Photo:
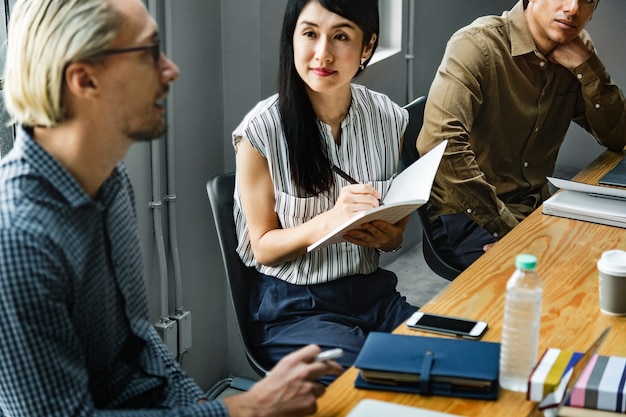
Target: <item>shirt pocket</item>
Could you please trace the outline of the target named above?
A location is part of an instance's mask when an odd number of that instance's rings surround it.
[[[281,191],[276,191],[275,196],[276,200],[275,207],[275,211],[283,228],[294,227],[302,224],[333,207],[335,203],[326,194],[322,194],[312,197],[297,197]]]

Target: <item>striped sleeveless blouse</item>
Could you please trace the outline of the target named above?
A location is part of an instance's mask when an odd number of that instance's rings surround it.
[[[329,126],[318,120],[318,126],[325,142],[330,163],[336,165],[359,181],[370,183],[384,196],[398,167],[401,137],[408,122],[408,113],[384,95],[370,90],[360,85],[352,84],[352,102],[347,115],[341,125],[341,143],[337,146]],[[233,144],[235,148],[240,140],[246,140],[266,158],[273,182],[275,195],[275,210],[283,229],[299,225],[332,208],[342,187],[349,184],[344,180],[337,177],[336,188],[317,196],[299,195],[298,188],[291,180],[287,146],[283,133],[278,105],[278,96],[275,95],[258,103],[247,115],[233,133]],[[379,257],[377,250],[343,242],[320,249],[279,265],[265,266],[256,262],[251,247],[245,218],[243,214],[239,192],[236,185],[234,195],[234,215],[238,238],[238,254],[247,266],[255,267],[259,272],[298,285],[307,285],[323,283],[356,274],[369,274],[377,269]]]

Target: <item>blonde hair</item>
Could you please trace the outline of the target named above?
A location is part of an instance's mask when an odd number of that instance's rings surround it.
[[[107,0],[19,0],[12,13],[8,29],[8,43],[4,77],[4,94],[5,104],[13,123],[17,122],[29,126],[38,126],[51,127],[65,120],[67,115],[63,97],[65,68],[72,62],[93,60],[111,43],[122,23],[120,16]]]

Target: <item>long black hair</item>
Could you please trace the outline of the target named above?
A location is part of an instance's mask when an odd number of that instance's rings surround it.
[[[363,64],[363,68],[367,65],[378,44],[379,23],[378,0],[289,0],[284,17],[280,45],[279,78],[279,106],[284,132],[288,147],[292,178],[301,190],[310,195],[316,195],[330,189],[334,180],[326,148],[318,128],[316,116],[306,90],[305,84],[297,72],[294,60],[293,38],[298,18],[303,8],[311,1],[316,1],[326,9],[355,23],[364,33],[364,45],[370,41],[373,34],[377,35],[371,56]],[[359,68],[355,78],[363,69]]]

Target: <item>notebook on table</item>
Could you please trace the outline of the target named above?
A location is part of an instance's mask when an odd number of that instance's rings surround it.
[[[584,377],[588,366],[596,356],[596,352],[607,336],[611,328],[609,325],[602,333],[589,347],[575,364],[563,377],[566,383],[558,387],[554,395],[546,397],[538,406],[538,410],[544,410],[544,415],[548,417],[589,416],[600,416],[602,411],[571,406],[570,403],[573,394],[576,395],[575,388],[579,380]],[[554,404],[554,400],[560,402]],[[546,403],[548,399],[550,399],[549,403]]]
[[[498,384],[500,343],[458,339],[394,334],[381,332],[370,332],[354,364],[359,370],[355,383],[355,388],[375,390],[402,392],[425,395],[434,395],[493,400],[497,400],[499,388]]]

